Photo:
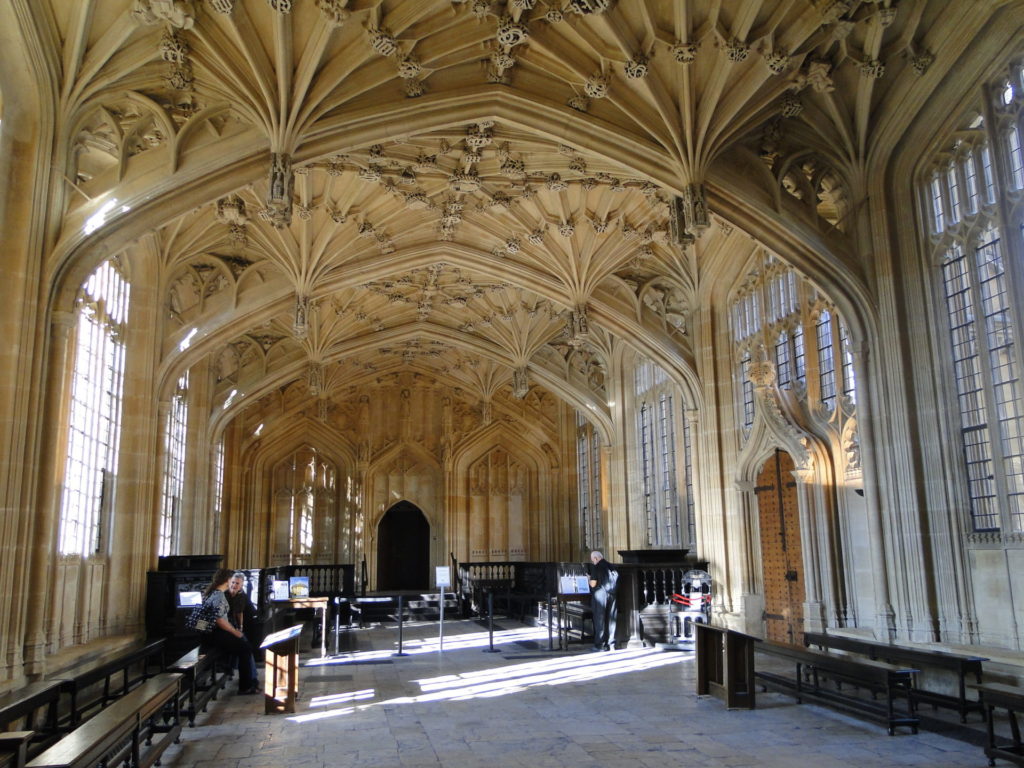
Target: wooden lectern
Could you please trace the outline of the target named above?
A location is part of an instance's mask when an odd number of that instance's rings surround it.
[[[268,635],[259,647],[265,650],[265,668],[264,691],[265,714],[278,713],[295,713],[298,694],[298,669],[299,637],[304,625],[298,624]]]

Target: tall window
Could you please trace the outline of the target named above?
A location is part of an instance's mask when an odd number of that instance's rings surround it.
[[[59,550],[62,554],[87,556],[100,552],[103,545],[103,525],[109,518],[118,462],[125,356],[124,338],[129,302],[129,286],[121,274],[115,261],[109,260],[101,265],[86,281],[76,303],[76,327],[67,448],[59,525]]]
[[[222,526],[224,479],[224,443],[223,438],[214,445],[213,468],[213,525],[211,533],[213,547],[219,547]]]
[[[307,446],[295,452],[275,468],[274,479],[275,510],[277,537],[275,549],[276,561],[303,564],[314,562],[318,554],[332,552],[333,522],[336,516],[337,502],[337,471],[334,465],[323,458],[315,448]]]
[[[836,402],[836,376],[832,325],[831,316],[827,309],[820,313],[816,328],[820,398],[822,403],[829,411],[834,410]]]
[[[187,370],[179,379],[172,397],[164,431],[164,459],[158,553],[162,556],[177,554],[180,540],[180,521],[184,500],[185,474],[187,435],[189,374]]]
[[[677,548],[692,543],[688,538],[693,528],[692,520],[682,520],[682,513],[692,512],[692,506],[682,497],[677,476],[676,418],[673,385],[663,370],[648,361],[643,361],[636,368],[636,409],[637,451],[641,474],[641,495],[647,526],[647,545],[652,547]]]
[[[1021,297],[1014,294],[1014,279],[1019,280],[1022,267],[1021,240],[1024,165],[1019,134],[1024,110],[1013,89],[1021,84],[1021,67],[1014,66],[1009,80],[992,90],[994,124],[986,124],[978,111],[957,132],[956,141],[936,161],[943,164],[951,162],[966,181],[968,204],[963,220],[950,224],[944,233],[932,234],[932,246],[938,268],[947,324],[950,384],[956,398],[956,424],[971,531],[1024,533],[1024,393],[1021,386],[1022,363],[1016,341]],[[1003,199],[1011,220],[1004,220],[994,202]],[[973,192],[979,165],[983,182],[983,192]],[[947,217],[955,200],[943,201]]]
[[[581,413],[577,412],[576,417],[577,439],[578,516],[578,522],[582,547],[591,550],[603,548],[603,540],[601,520],[600,438],[593,426]]]

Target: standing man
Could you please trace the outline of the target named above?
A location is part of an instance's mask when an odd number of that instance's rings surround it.
[[[616,632],[616,590],[618,574],[604,558],[600,551],[593,551],[590,556],[593,566],[589,582],[592,592],[592,610],[594,633],[594,651],[606,651],[614,648]]]
[[[229,608],[228,619],[235,628],[244,633],[246,620],[252,616],[252,605],[245,590],[245,574],[236,571],[231,578],[226,592]],[[239,664],[245,663],[250,665],[251,680],[256,681],[257,677],[256,663],[252,653],[247,659],[240,659]]]

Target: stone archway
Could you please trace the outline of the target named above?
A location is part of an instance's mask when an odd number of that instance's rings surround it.
[[[429,589],[430,525],[423,513],[416,505],[404,500],[395,504],[386,511],[378,524],[377,539],[378,544],[377,561],[377,590],[382,591],[411,590],[424,590]]]

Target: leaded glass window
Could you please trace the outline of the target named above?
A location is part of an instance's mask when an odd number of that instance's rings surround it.
[[[59,520],[58,547],[61,554],[88,556],[102,551],[104,523],[109,520],[118,462],[125,363],[124,335],[126,330],[130,288],[115,261],[109,260],[100,265],[84,284],[76,302],[76,323],[67,444]]]

